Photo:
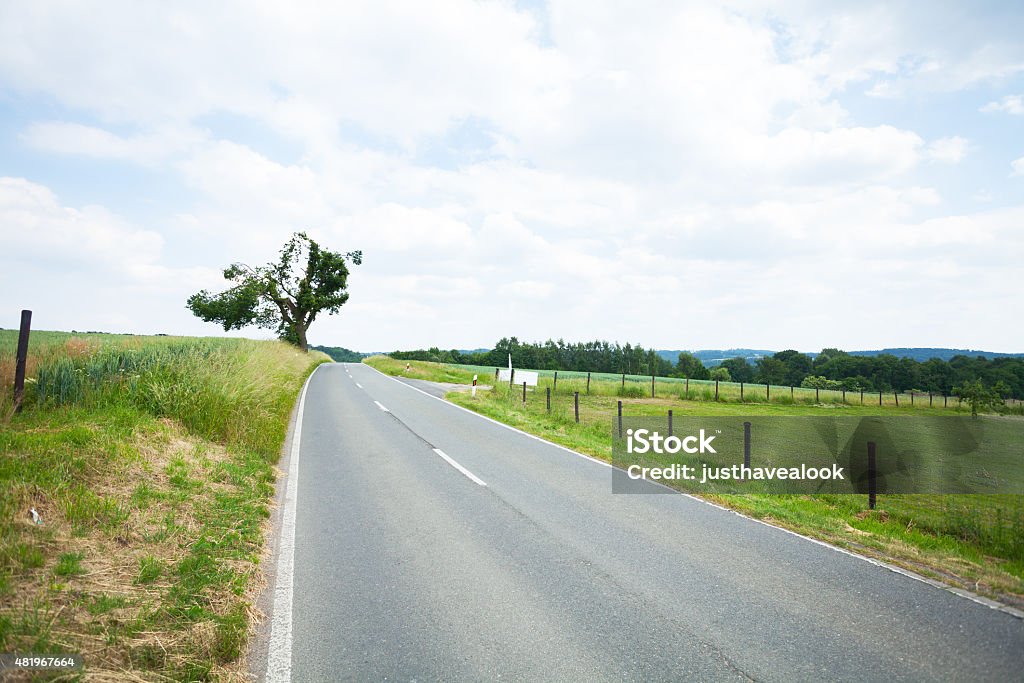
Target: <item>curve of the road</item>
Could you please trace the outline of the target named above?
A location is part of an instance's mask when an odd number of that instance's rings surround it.
[[[293,485],[292,538],[274,581],[284,609],[269,620],[288,636],[273,640],[279,664],[267,680],[320,681],[357,680],[887,680],[1020,680],[1024,672],[1024,620],[783,531],[680,495],[612,495],[610,469],[604,464],[496,424],[359,364],[330,364],[319,367],[305,390]]]

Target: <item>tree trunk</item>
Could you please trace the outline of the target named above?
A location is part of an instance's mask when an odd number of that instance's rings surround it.
[[[298,340],[298,345],[301,351],[306,352],[308,351],[307,336],[306,326],[300,321],[294,322],[294,327]]]

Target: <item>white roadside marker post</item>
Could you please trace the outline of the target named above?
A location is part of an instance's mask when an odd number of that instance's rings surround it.
[[[478,382],[478,375],[474,374],[472,385],[472,397],[475,398],[476,394],[477,380]]]

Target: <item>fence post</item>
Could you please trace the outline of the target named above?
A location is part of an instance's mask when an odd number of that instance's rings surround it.
[[[744,399],[744,383],[740,381],[740,397],[742,403]]]
[[[911,400],[911,406],[914,406],[915,400],[915,396],[913,391],[910,392]]]
[[[621,385],[622,389],[624,389],[625,377],[625,373],[623,373],[622,376]]]
[[[719,380],[715,380],[715,401],[717,402],[719,399]]]
[[[794,388],[791,384],[791,400],[795,400],[794,395]]]
[[[820,402],[820,389],[819,387],[815,387],[816,396],[815,397],[815,402],[818,403]]]
[[[860,402],[863,406],[864,400],[864,391],[863,386],[860,390]]]
[[[932,392],[929,392],[929,407],[933,407],[933,396]]]
[[[513,368],[510,373],[509,385],[509,389],[513,388],[515,373],[515,369]]]
[[[588,370],[587,376],[586,391],[589,396],[590,384],[591,376],[591,372],[589,371]]]
[[[749,469],[751,460],[751,424],[748,420],[743,423],[744,427],[744,466]]]
[[[948,397],[945,395],[943,395],[943,406],[944,408],[948,407]]]
[[[652,374],[651,379],[651,397],[655,399],[655,376],[656,375]]]
[[[685,393],[687,401],[689,398],[689,394],[688,396],[689,391],[688,389],[689,383],[689,379],[687,376],[685,379]]]
[[[547,412],[551,412],[551,387],[546,387],[546,408]]]
[[[32,312],[31,310],[21,310],[20,326],[16,356],[16,365],[13,392],[13,404],[16,412],[20,412],[22,408],[27,359],[27,354]]]
[[[618,432],[620,439],[622,436],[622,401],[618,399],[617,406],[617,414],[618,428]]]
[[[898,393],[895,391],[894,390],[894,395],[896,407],[899,407]]]
[[[577,390],[574,394],[574,403],[575,419],[576,423],[579,423],[579,393]]]
[[[870,440],[867,445],[868,447],[868,483],[869,509],[875,509],[876,503],[877,488],[876,458],[876,443]]]
[[[770,384],[766,384],[766,402],[770,402]]]
[[[524,381],[522,384],[522,401],[525,405],[526,399],[527,383]]]
[[[554,373],[553,390],[557,392],[557,381],[558,373],[557,369]]]
[[[499,376],[499,370],[496,366],[494,374],[494,380],[495,386],[496,386]]]
[[[668,436],[672,436],[673,430],[673,410],[669,408],[668,413]]]
[[[879,406],[882,406],[883,397],[883,393],[880,389],[879,394]]]

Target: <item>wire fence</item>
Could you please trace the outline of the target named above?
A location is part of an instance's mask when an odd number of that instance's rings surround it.
[[[837,404],[889,407],[952,408],[961,409],[962,398],[933,392],[915,391],[878,391],[814,388],[784,385],[732,382],[622,373],[608,373],[555,370],[530,370],[539,374],[538,389],[550,385],[555,392],[580,391],[586,395],[614,395],[626,398],[660,398],[685,400],[734,402],[796,404]],[[451,366],[480,374],[482,378],[491,377],[497,385],[499,367],[452,364]],[[1006,405],[1019,409],[1024,415],[1024,403],[1016,399],[1006,399]],[[514,375],[509,384],[516,385]]]

